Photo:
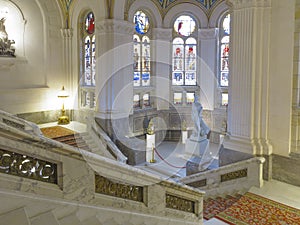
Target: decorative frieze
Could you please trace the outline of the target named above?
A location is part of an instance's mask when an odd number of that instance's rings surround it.
[[[28,156],[21,154],[0,149],[0,172],[21,177],[23,177],[41,181],[51,183],[57,184],[57,164],[49,162]]]
[[[170,194],[166,194],[166,207],[169,208],[174,209],[191,213],[195,213],[195,202],[190,200],[186,199],[176,196]]]
[[[104,194],[107,195],[119,198],[122,198],[135,201],[142,202],[143,202],[143,187],[114,182],[102,176],[95,174],[95,189],[96,193]]]
[[[247,168],[240,170],[231,172],[221,175],[221,182],[224,182],[232,180],[241,178],[246,177],[247,177]]]

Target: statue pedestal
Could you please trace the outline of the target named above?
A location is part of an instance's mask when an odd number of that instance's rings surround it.
[[[188,133],[185,129],[184,132],[183,130],[181,134],[182,140],[182,144],[185,144],[188,136]]]
[[[201,157],[209,146],[209,140],[205,138],[205,139],[200,140],[198,141],[191,139],[187,139],[186,141],[185,150],[185,154],[189,155],[193,155]]]
[[[146,161],[148,162],[152,162],[152,148],[155,147],[155,134],[146,134]]]
[[[209,165],[211,161],[211,157],[207,151],[209,151],[209,140],[205,138],[199,141],[198,141],[191,139],[187,139],[185,147],[185,154],[190,156],[186,164],[186,174],[187,176],[205,170]]]

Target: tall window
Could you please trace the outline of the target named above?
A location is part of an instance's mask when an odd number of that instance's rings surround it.
[[[221,105],[225,107],[228,103],[228,96],[229,76],[229,50],[230,30],[230,14],[226,13],[221,19],[220,24],[220,33],[219,56],[219,85],[222,91],[221,94]]]
[[[135,32],[133,36],[133,69],[134,73],[133,80],[133,86],[136,87],[134,95],[134,108],[149,107],[150,105],[150,95],[148,92],[147,94],[143,93],[143,87],[149,87],[151,84],[150,80],[151,78],[151,53],[149,33],[150,33],[150,24],[148,16],[142,11],[137,11],[134,15],[133,21],[135,24]],[[143,103],[139,103],[142,99]]]
[[[81,103],[81,107],[88,108],[95,108],[95,86],[96,64],[96,57],[95,53],[96,49],[95,34],[95,27],[94,20],[95,22],[94,13],[90,12],[84,15],[84,19],[80,23],[80,59],[81,63],[80,64],[80,81]]]
[[[174,23],[174,29],[175,33],[173,41],[172,74],[172,85],[197,85],[196,78],[196,71],[197,67],[196,63],[197,49],[196,32],[194,32],[196,27],[196,23],[192,17],[186,15],[182,15],[177,18]]]

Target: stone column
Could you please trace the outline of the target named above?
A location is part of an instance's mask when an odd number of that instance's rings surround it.
[[[232,5],[231,19],[230,56],[230,77],[228,117],[228,127],[229,137],[224,143],[224,147],[230,149],[250,154],[270,154],[272,151],[272,147],[269,142],[268,134],[269,96],[269,84],[270,74],[269,70],[270,50],[270,31],[271,9],[271,1],[245,0],[229,0]]]
[[[63,74],[66,75],[67,79],[67,83],[63,84],[60,84],[65,86],[68,92],[73,99],[69,102],[73,102],[73,105],[67,104],[67,107],[69,107],[73,108],[75,105],[76,109],[78,104],[77,105],[78,97],[77,99],[78,78],[78,74],[74,74],[73,71],[73,65],[72,61],[73,49],[72,41],[73,37],[73,29],[67,28],[63,28],[65,29],[61,29],[61,33],[63,40]],[[73,115],[69,115],[72,119]]]
[[[104,129],[106,129],[108,133],[113,132],[110,126],[113,124],[109,123],[114,120],[123,121],[122,130],[126,133],[129,127],[128,122],[128,116],[132,113],[133,97],[133,47],[132,36],[134,32],[134,24],[124,21],[109,19],[106,19],[96,22],[97,63],[96,86],[96,116],[104,121],[111,121],[105,125],[102,124]]]
[[[156,87],[156,106],[158,110],[169,110],[169,102],[173,98],[170,95],[170,77],[172,62],[171,50],[172,48],[172,29],[154,28],[153,31],[153,41],[151,42],[153,51],[153,59],[155,71],[152,71],[155,73],[155,77],[156,81],[155,83]]]
[[[217,51],[216,46],[218,31],[216,28],[208,28],[204,29],[199,29],[198,33],[199,53],[200,57],[198,59],[198,68],[200,69],[200,73],[198,72],[197,82],[200,87],[200,101],[204,108],[209,110],[213,110],[214,108],[215,91],[214,90],[218,87],[216,74],[217,62],[218,61],[210,59],[217,59]]]

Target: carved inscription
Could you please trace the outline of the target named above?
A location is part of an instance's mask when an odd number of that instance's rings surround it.
[[[143,187],[139,186],[130,185],[118,183],[112,181],[102,176],[96,174],[95,177],[95,189],[96,193],[98,193],[108,195],[115,197],[127,199],[135,201],[143,202]]]
[[[169,208],[174,209],[191,213],[195,213],[195,202],[190,200],[185,199],[183,198],[168,194],[166,194],[166,207]]]
[[[248,168],[236,171],[231,172],[221,175],[221,182],[229,181],[232,180],[241,178],[246,177],[247,177],[247,169]]]

